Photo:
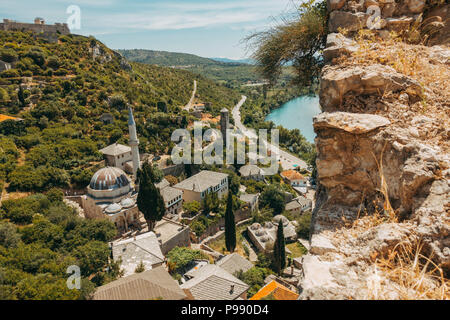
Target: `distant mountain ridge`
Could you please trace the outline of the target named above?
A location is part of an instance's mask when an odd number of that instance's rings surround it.
[[[255,65],[255,61],[254,60],[250,58],[242,59],[238,59],[220,58],[216,58],[212,57],[214,58],[208,58],[219,62],[228,63],[237,63],[244,64]]]
[[[206,77],[213,80],[218,81],[230,87],[238,87],[242,84],[260,82],[263,80],[256,70],[255,66],[245,62],[251,62],[251,59],[235,60],[224,58],[206,58],[191,54],[140,49],[133,49],[129,50],[116,50],[130,61],[188,70]]]

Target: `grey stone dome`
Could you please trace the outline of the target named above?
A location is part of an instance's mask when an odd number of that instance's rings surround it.
[[[114,214],[121,211],[122,209],[122,208],[119,204],[115,203],[112,204],[110,204],[107,208],[106,206],[105,212],[108,214]]]
[[[106,167],[97,171],[93,176],[90,182],[90,188],[94,190],[112,190],[121,188],[129,185],[130,182],[124,171],[118,168],[114,167]]]
[[[289,223],[289,221],[285,216],[281,215],[278,215],[273,218],[272,223],[277,226],[281,222],[283,226],[283,227],[287,227]]]
[[[124,208],[129,208],[133,206],[134,206],[135,202],[133,199],[129,198],[125,198],[121,200],[120,205]]]

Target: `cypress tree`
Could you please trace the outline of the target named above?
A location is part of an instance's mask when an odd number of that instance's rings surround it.
[[[157,221],[161,220],[165,213],[165,204],[163,199],[158,188],[157,189],[151,178],[155,176],[153,172],[152,173],[153,168],[146,162],[142,165],[142,169],[138,170],[138,174],[139,192],[137,198],[137,205],[140,212],[142,212],[147,223],[149,231],[153,231]]]
[[[228,251],[233,252],[236,246],[236,230],[235,219],[233,211],[232,195],[231,191],[229,191],[227,201],[227,205],[225,215],[225,235],[226,247]]]
[[[281,218],[278,224],[277,235],[277,237],[274,246],[274,250],[273,254],[274,258],[273,263],[274,261],[274,266],[278,274],[281,275],[282,271],[286,266],[285,240],[284,236],[283,225]]]

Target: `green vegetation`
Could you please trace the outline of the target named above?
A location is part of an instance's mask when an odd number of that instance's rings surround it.
[[[245,272],[240,271],[236,272],[235,276],[239,279],[244,282],[250,286],[249,290],[247,292],[247,297],[251,297],[257,293],[264,285],[264,281],[267,276],[274,273],[269,269],[255,266]]]
[[[294,242],[286,245],[286,246],[291,252],[292,253],[287,256],[291,259],[300,257],[307,253],[307,249],[298,242]]]
[[[190,54],[136,49],[131,50],[118,50],[124,57],[131,61],[155,65],[187,70],[223,84],[230,88],[238,88],[247,83],[264,83],[264,78],[258,72],[256,66],[244,63],[223,61],[219,61]],[[281,82],[285,84],[289,82],[292,77],[292,67],[282,67]]]
[[[312,213],[310,212],[306,212],[301,215],[301,217],[297,219],[298,225],[296,228],[296,231],[299,238],[305,239],[309,239],[310,230]]]
[[[114,142],[126,144],[128,131],[127,118],[127,105],[133,106],[136,120],[141,152],[160,154],[168,152],[174,145],[170,138],[173,131],[181,126],[185,126],[195,119],[180,108],[190,100],[194,78],[198,80],[198,94],[201,99],[211,103],[209,110],[213,115],[218,115],[220,108],[233,106],[239,99],[238,93],[201,76],[194,75],[188,71],[135,63],[129,64],[119,55],[95,39],[75,35],[61,36],[58,43],[50,43],[29,33],[0,31],[0,54],[12,60],[12,69],[0,74],[1,99],[0,112],[25,119],[19,122],[9,120],[0,122],[0,181],[4,181],[9,191],[42,191],[53,187],[70,188],[85,188],[101,159],[98,150]],[[111,124],[104,124],[98,118],[104,113],[110,113],[115,121]],[[32,77],[32,82],[27,84],[24,77]],[[100,53],[94,57],[93,50],[97,48]]]
[[[166,210],[164,200],[160,193],[160,190],[153,184],[159,182],[157,175],[153,169],[153,166],[146,162],[144,162],[141,169],[139,169],[137,174],[139,186],[139,192],[137,198],[137,204],[139,211],[143,214],[148,226],[148,231],[153,231],[157,221],[162,219]]]
[[[286,266],[286,262],[285,241],[283,229],[283,224],[279,222],[277,232],[277,237],[275,241],[273,253],[273,258],[274,268],[280,276],[282,272]]]
[[[168,262],[169,270],[172,273],[179,273],[183,271],[183,269],[187,267],[192,261],[197,260],[203,260],[201,259],[209,260],[208,256],[198,250],[194,250],[187,247],[176,247],[167,253],[166,257]]]
[[[232,197],[233,197],[231,192],[229,192],[228,195],[227,199],[227,203],[225,215],[225,241],[226,247],[229,252],[233,252],[236,247],[236,228],[235,217],[233,211],[233,202]]]
[[[265,187],[260,196],[259,203],[261,208],[267,207],[273,209],[273,215],[281,214],[284,210],[285,206],[285,196],[280,187],[272,184],[266,187]]]
[[[299,87],[310,86],[317,81],[323,62],[320,53],[325,46],[327,31],[327,6],[326,1],[309,0],[300,5],[298,9],[297,16],[293,19],[283,19],[281,24],[266,31],[254,34],[246,39],[256,48],[253,57],[256,60],[259,72],[274,85],[281,74],[283,65],[291,62],[296,74],[294,81]]]
[[[64,204],[60,191],[53,190],[45,194],[37,194],[17,200],[9,200],[3,201],[0,211],[0,299],[84,299],[89,298],[95,286],[103,285],[121,275],[118,264],[109,262],[110,250],[108,244],[116,234],[116,228],[112,223],[106,220],[86,220],[79,217],[74,210]],[[66,269],[72,265],[80,266],[82,278],[82,290],[68,290],[66,283],[68,276]]]

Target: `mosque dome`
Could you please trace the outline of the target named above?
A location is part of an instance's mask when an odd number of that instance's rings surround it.
[[[118,203],[113,203],[106,207],[105,212],[108,214],[114,214],[121,211],[122,209],[121,205],[117,204]]]
[[[107,167],[99,170],[94,174],[90,182],[89,187],[93,190],[110,190],[119,189],[126,186],[130,186],[130,182],[124,171],[116,167]]]
[[[133,199],[129,198],[125,198],[121,200],[120,205],[124,208],[129,208],[133,206],[134,206],[135,202]]]
[[[273,218],[272,223],[278,226],[279,223],[281,222],[283,225],[283,227],[287,227],[289,223],[289,221],[285,216],[281,215],[277,215]]]

